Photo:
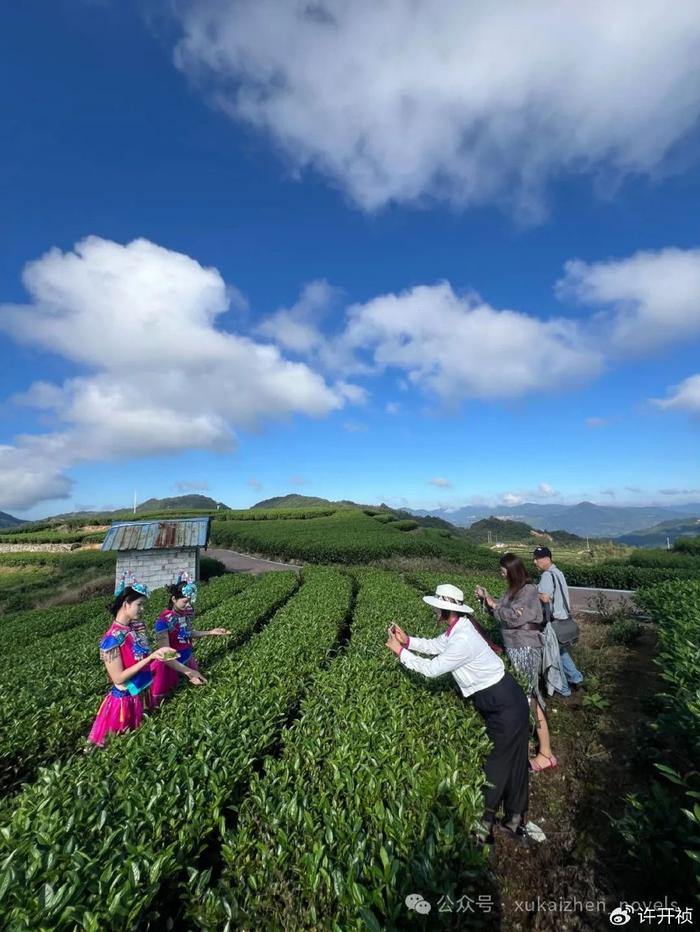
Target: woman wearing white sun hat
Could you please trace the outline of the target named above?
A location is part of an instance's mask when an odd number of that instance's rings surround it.
[[[484,720],[487,733],[493,745],[484,765],[487,782],[484,792],[486,839],[490,840],[497,809],[503,803],[505,817],[500,828],[524,845],[530,844],[525,827],[528,804],[528,762],[529,706],[524,692],[511,675],[505,671],[503,663],[468,617],[473,611],[464,601],[463,592],[456,586],[444,584],[437,587],[434,595],[422,597],[437,613],[439,621],[447,625],[446,632],[434,639],[411,638],[397,625],[392,625],[386,646],[396,654],[404,667],[431,678],[451,672],[465,700],[469,697]],[[417,654],[430,655],[430,660]]]

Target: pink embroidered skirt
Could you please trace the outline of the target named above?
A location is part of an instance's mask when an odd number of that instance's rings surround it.
[[[103,700],[88,737],[88,742],[102,747],[108,734],[137,729],[143,721],[144,709],[152,709],[153,703],[150,689],[147,689],[135,696],[126,693],[122,696],[117,697],[110,692]]]
[[[173,691],[180,681],[181,675],[177,670],[174,670],[164,662],[160,661],[154,661],[151,667],[154,678],[152,686],[152,691],[155,704],[159,704],[165,698]],[[190,656],[184,665],[193,670],[198,670],[199,668],[193,655]]]

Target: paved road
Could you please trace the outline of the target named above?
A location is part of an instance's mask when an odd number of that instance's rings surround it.
[[[596,614],[600,613],[597,602],[602,594],[609,607],[613,608],[621,606],[631,602],[634,592],[629,590],[601,589],[577,587],[569,587],[572,612],[582,612]],[[634,609],[634,605],[630,606]]]
[[[300,571],[300,567],[296,565],[277,562],[251,556],[229,550],[208,548],[206,555],[223,563],[229,571],[246,573],[256,575],[264,572],[290,570]]]
[[[281,571],[291,569],[298,572],[301,567],[297,565],[272,561],[229,550],[209,548],[207,555],[223,563],[229,571],[246,573],[255,575],[271,571]],[[620,605],[630,601],[634,593],[627,590],[612,590],[576,587],[570,587],[571,605],[572,611],[596,614],[600,612],[596,605],[596,599],[602,593],[608,603],[612,603],[611,607]]]

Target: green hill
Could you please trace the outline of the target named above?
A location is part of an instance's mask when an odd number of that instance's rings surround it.
[[[263,500],[250,507],[254,509],[262,509],[266,510],[300,508],[324,507],[347,508],[375,508],[379,510],[390,510],[387,505],[373,506],[365,505],[348,500],[333,501],[318,497],[291,493],[286,495]]]
[[[0,528],[6,528],[18,526],[24,523],[22,520],[4,512],[0,512]]]
[[[561,530],[544,532],[534,528],[524,522],[498,518],[492,516],[476,522],[463,532],[466,539],[476,544],[505,543],[532,544],[532,546],[553,544],[566,545],[584,543],[583,539],[577,535]]]
[[[690,518],[669,520],[655,525],[649,528],[626,534],[616,539],[616,542],[638,547],[664,548],[667,544],[667,539],[673,545],[677,539],[700,535],[700,518],[692,517]]]
[[[495,570],[498,562],[494,554],[467,541],[460,531],[428,526],[421,527],[417,517],[408,518],[387,508],[355,508],[345,507],[326,512],[300,514],[298,518],[288,509],[278,509],[284,520],[273,520],[274,510],[269,508],[267,520],[252,520],[243,513],[236,513],[235,517],[215,516],[212,528],[212,545],[254,554],[262,554],[283,560],[323,563],[368,563],[393,557],[442,559],[464,567]],[[318,509],[318,499],[310,502]]]
[[[180,496],[160,499],[152,498],[138,505],[136,509],[136,513],[155,513],[163,511],[180,511],[228,509],[228,506],[207,496],[196,494],[189,494]]]

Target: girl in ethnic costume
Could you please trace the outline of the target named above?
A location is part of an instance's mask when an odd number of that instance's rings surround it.
[[[184,675],[192,685],[198,686],[206,683],[206,679],[201,674],[193,654],[193,639],[208,636],[224,636],[230,634],[229,630],[219,627],[204,631],[193,630],[192,621],[194,614],[193,604],[197,596],[197,586],[186,573],[182,573],[175,584],[167,589],[170,595],[168,608],[162,612],[155,624],[156,640],[159,647],[168,648],[177,652],[178,659],[154,662],[153,669],[154,675],[153,694],[154,702],[159,705],[178,684],[180,675]]]
[[[144,711],[152,708],[151,686],[153,678],[150,669],[151,662],[169,654],[161,649],[151,652],[145,627],[141,619],[146,598],[149,594],[147,587],[134,580],[126,586],[124,574],[115,593],[115,600],[110,611],[114,620],[100,642],[100,657],[113,684],[112,688],[102,703],[88,737],[89,744],[103,747],[107,734],[136,729],[142,722]]]

